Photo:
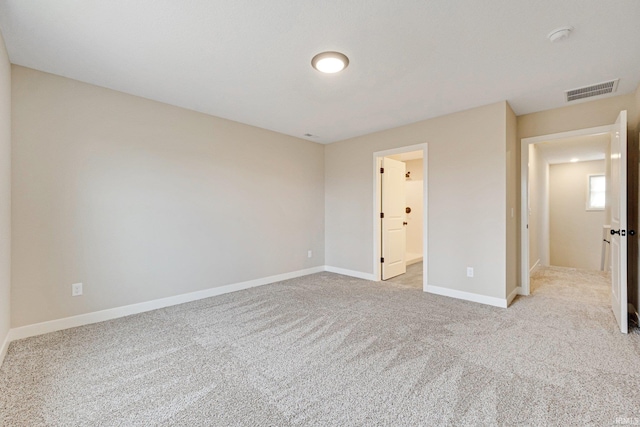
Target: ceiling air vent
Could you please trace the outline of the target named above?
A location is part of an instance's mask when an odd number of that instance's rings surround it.
[[[576,89],[565,91],[566,97],[567,102],[569,102],[585,98],[606,94],[615,92],[617,89],[619,78],[614,80]]]

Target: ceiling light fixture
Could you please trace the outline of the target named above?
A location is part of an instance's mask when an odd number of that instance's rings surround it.
[[[574,28],[570,26],[566,26],[558,28],[557,28],[550,32],[547,37],[551,42],[556,43],[568,38],[571,32]]]
[[[319,71],[323,73],[336,73],[346,68],[349,63],[349,59],[343,54],[339,52],[327,51],[329,52],[323,52],[318,54],[313,57],[311,63],[314,68]]]
[[[579,159],[577,158],[573,158],[569,161],[574,163],[579,161]]]

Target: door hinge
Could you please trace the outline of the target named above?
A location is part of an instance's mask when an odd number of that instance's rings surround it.
[[[382,166],[380,169],[380,173],[384,173],[384,169]]]
[[[383,219],[384,219],[384,213],[380,213],[380,218]]]
[[[384,263],[384,257],[381,257],[381,263]]]

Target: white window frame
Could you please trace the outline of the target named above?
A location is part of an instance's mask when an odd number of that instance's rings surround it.
[[[606,178],[605,173],[598,173],[594,174],[587,174],[587,186],[586,207],[586,211],[604,211],[606,207]],[[591,206],[591,177],[603,177],[605,181],[605,205],[601,207],[597,207]]]

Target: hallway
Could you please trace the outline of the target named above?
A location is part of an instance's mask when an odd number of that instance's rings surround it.
[[[610,298],[611,281],[609,273],[598,271],[586,270],[564,267],[548,266],[550,267],[539,267],[530,277],[531,296],[543,296],[555,299],[566,299],[596,305],[610,307]]]
[[[602,311],[601,319],[610,318],[612,326],[616,324],[611,307],[611,278],[608,272],[585,270],[563,267],[550,266],[538,268],[531,276],[530,282],[531,290],[531,296],[549,298],[554,303],[565,304],[588,311],[585,316],[594,317],[596,311]],[[640,330],[630,320],[629,325],[629,333],[640,335]]]

